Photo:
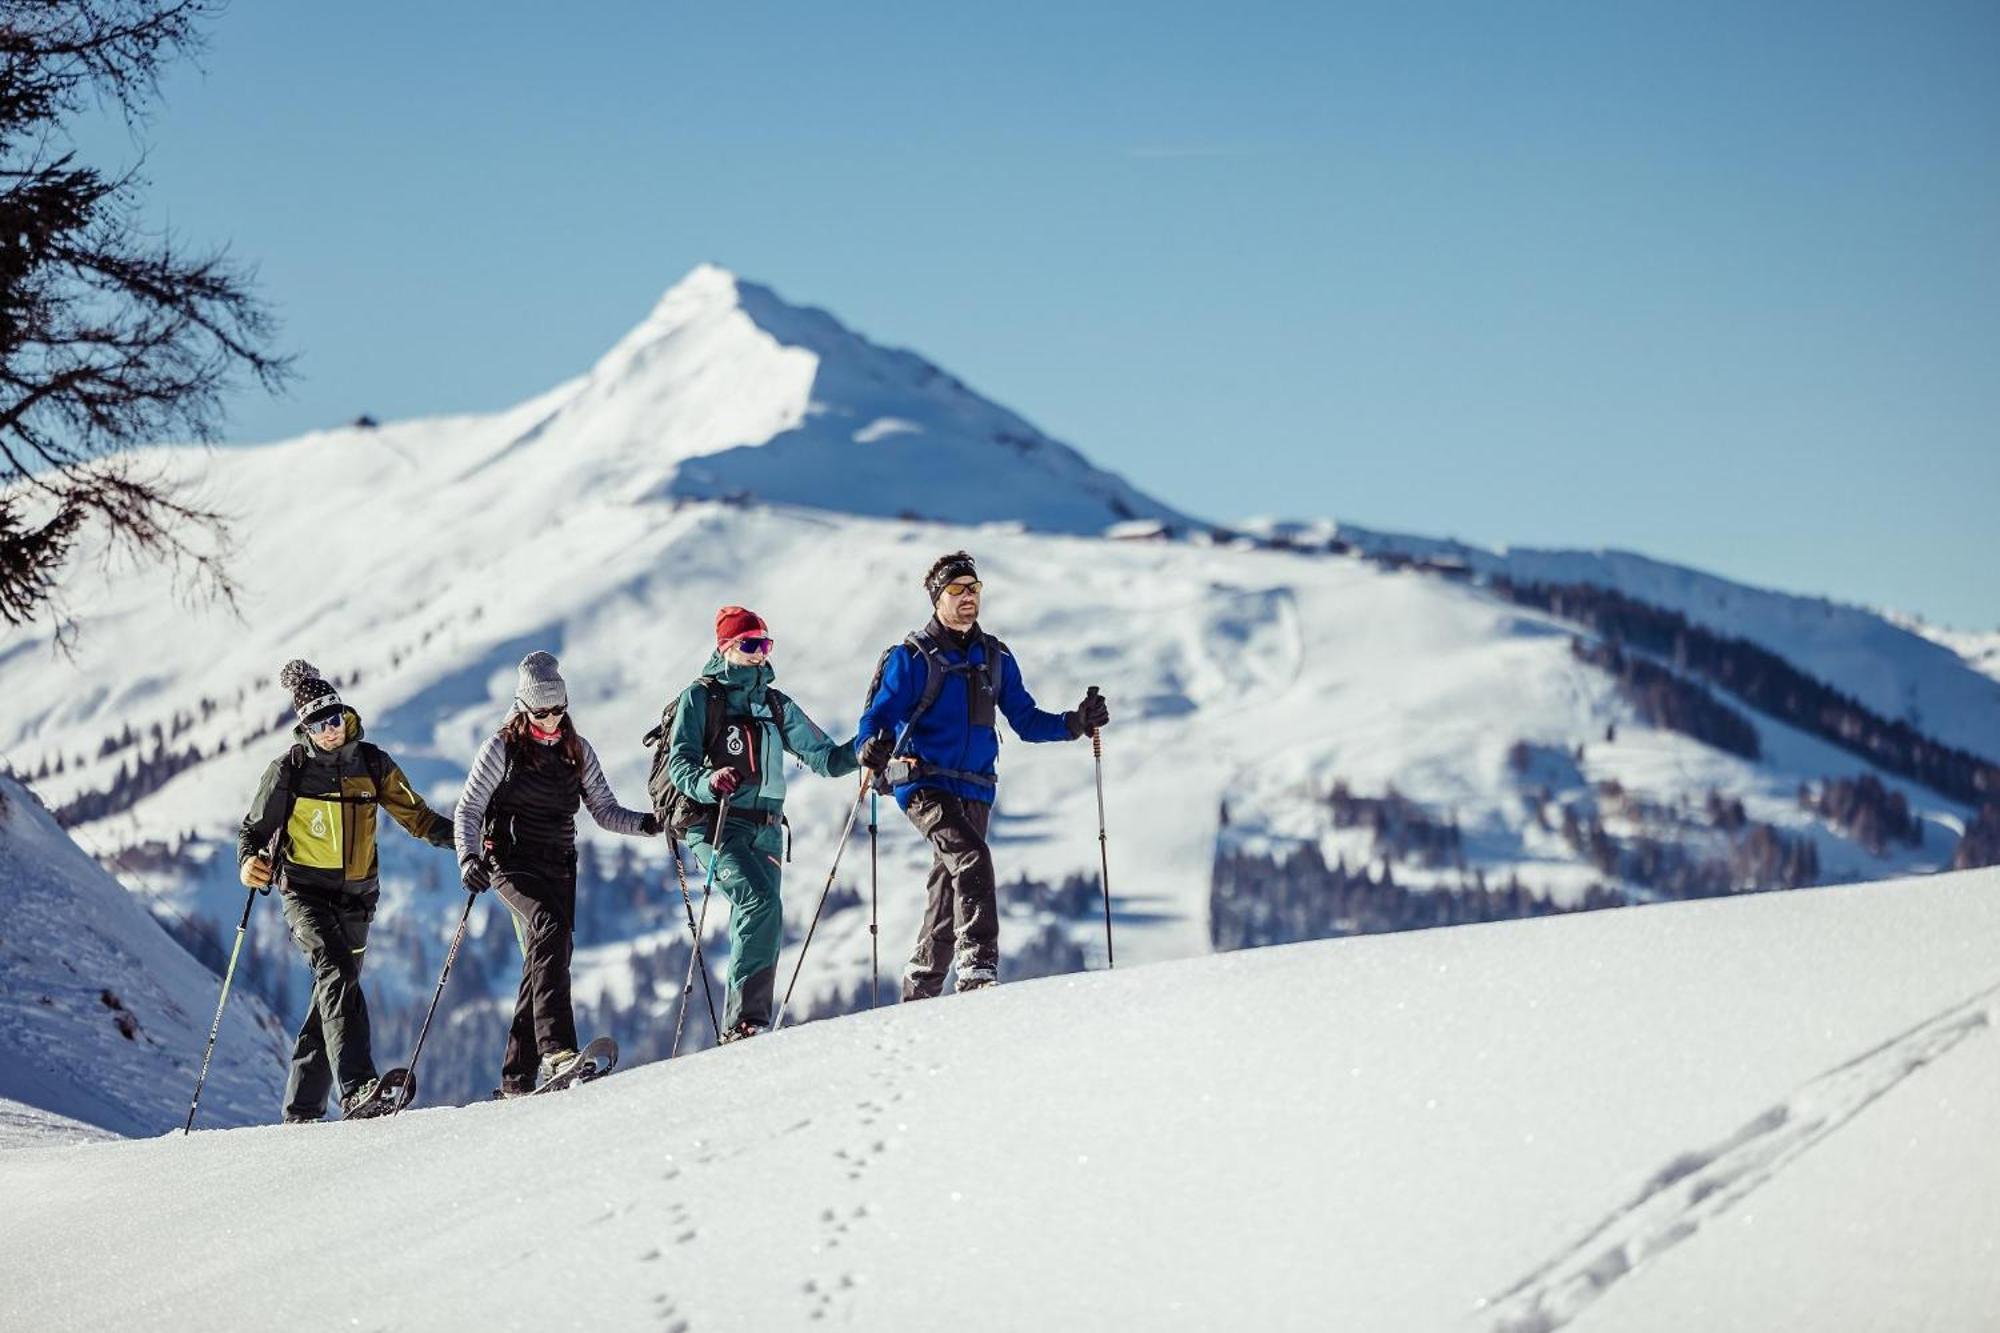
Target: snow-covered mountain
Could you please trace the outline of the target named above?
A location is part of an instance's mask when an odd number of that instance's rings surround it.
[[[36,1149],[0,1154],[0,1252],[9,1258],[5,1322],[23,1328],[382,1328],[918,1329],[949,1319],[995,1329],[1463,1330],[1467,1333],[1768,1333],[1772,1330],[1989,1330],[2000,1303],[2000,1042],[2000,870],[1912,881],[1311,944],[1034,982],[823,1024],[622,1073],[556,1099],[417,1110],[388,1121],[199,1134],[190,1140]]]
[[[1522,582],[1601,585],[1681,614],[1713,630],[1763,646],[1884,715],[1937,731],[1947,740],[1994,758],[2000,751],[2000,635],[1955,634],[1913,624],[1907,619],[1829,600],[1761,589],[1631,552],[1519,548],[1490,550],[1463,543],[1379,532],[1340,522],[1323,526],[1326,537],[1365,552],[1459,559],[1479,573],[1504,575]],[[1247,529],[1318,533],[1312,525],[1245,525]]]
[[[47,1135],[61,1119],[124,1135],[149,1136],[179,1128],[185,1117],[218,997],[221,982],[163,930],[140,903],[68,838],[30,792],[0,777],[0,1056],[0,1141]],[[289,1047],[274,1017],[254,995],[234,995],[202,1098],[200,1125],[238,1125],[267,1120],[281,1092]]]
[[[1261,543],[1220,538],[1104,473],[911,354],[888,352],[719,269],[700,269],[588,373],[504,412],[326,432],[255,449],[153,451],[142,461],[196,483],[205,502],[238,515],[239,614],[187,603],[159,571],[73,584],[80,635],[68,659],[31,631],[0,636],[0,751],[71,823],[79,841],[167,912],[234,927],[233,829],[289,718],[275,668],[301,655],[328,671],[421,790],[446,805],[511,695],[518,658],[537,647],[560,655],[577,717],[628,805],[640,801],[647,756],[637,739],[707,656],[716,607],[747,603],[773,623],[780,684],[830,731],[852,727],[877,655],[927,614],[919,576],[938,552],[971,547],[988,582],[987,627],[1010,642],[1044,705],[1065,709],[1099,683],[1115,708],[1103,758],[1119,961],[1191,957],[1212,948],[1430,920],[1443,897],[1567,905],[1788,883],[1875,879],[1947,866],[1971,806],[1796,724],[1730,701],[1758,742],[1734,751],[1657,721],[1658,703],[1571,646],[1589,631],[1464,579],[1397,565],[1364,541]],[[1640,592],[1729,633],[1749,635],[1882,712],[1993,758],[1994,681],[1950,653],[1868,614],[1743,589],[1717,610],[1705,575],[1670,570]],[[1093,777],[1087,747],[1005,745],[995,841],[1008,905],[1002,947],[1015,976],[1092,965],[1102,958]],[[577,976],[587,1025],[657,1032],[680,991],[684,929],[662,846],[597,839],[607,858],[587,876]],[[411,1034],[458,912],[450,857],[384,831],[385,901],[369,968],[385,1054]],[[454,978],[427,1088],[479,1092],[499,1059],[496,1010],[512,995],[512,936],[487,904]],[[801,986],[807,1012],[850,1005],[868,989],[867,858],[856,834]],[[785,895],[796,942],[824,882],[853,788],[801,776],[789,807],[797,844]],[[882,821],[882,957],[890,979],[915,931],[926,849],[891,809]],[[1268,920],[1258,904],[1279,865],[1309,847],[1348,892],[1334,921]],[[248,973],[285,1013],[303,1001],[297,966],[275,920],[261,920]],[[1134,517],[1183,532],[1177,540],[1106,540],[1143,530]],[[1603,577],[1640,581],[1626,562],[1598,560]]]

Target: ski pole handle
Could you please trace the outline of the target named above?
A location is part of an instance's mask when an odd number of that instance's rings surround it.
[[[1098,728],[1092,728],[1089,733],[1092,741],[1093,755],[1101,758],[1101,737]],[[1100,686],[1092,685],[1087,688],[1087,699],[1097,697],[1100,693]]]

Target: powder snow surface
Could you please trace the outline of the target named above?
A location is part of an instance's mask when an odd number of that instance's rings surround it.
[[[67,837],[32,796],[14,782],[0,778],[0,1147],[45,1129],[73,1130],[77,1122],[124,1135],[149,1134],[184,1121],[218,1000],[220,980],[171,939],[141,904]],[[266,1118],[281,1099],[285,1057],[275,1019],[256,998],[237,990],[232,997],[202,1099],[201,1124],[240,1124]],[[279,911],[272,901],[261,905],[267,915]]]
[[[8,1273],[0,1324],[10,1328],[792,1328],[1554,1330],[1990,1329],[2000,1296],[2000,1056],[2000,871],[1296,946],[1049,980],[843,1019],[624,1073],[553,1099],[412,1112],[394,1120],[17,1151],[0,1157],[0,1248]]]

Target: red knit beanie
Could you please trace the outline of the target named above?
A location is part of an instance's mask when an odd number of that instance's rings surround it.
[[[719,610],[716,619],[716,641],[719,647],[747,634],[769,634],[768,628],[762,617],[742,606],[725,606]]]

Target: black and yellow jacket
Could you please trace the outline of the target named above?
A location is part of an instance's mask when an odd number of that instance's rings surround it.
[[[435,812],[412,788],[401,770],[382,749],[365,741],[358,713],[347,709],[347,741],[335,751],[323,751],[307,737],[302,727],[294,728],[295,745],[267,768],[238,834],[238,864],[264,852],[282,823],[286,829],[282,857],[285,887],[325,891],[371,889],[377,876],[376,805],[381,806],[412,835],[444,849],[454,845],[451,817]]]

